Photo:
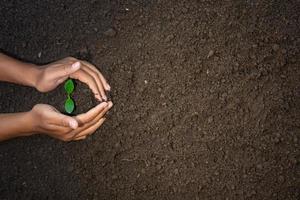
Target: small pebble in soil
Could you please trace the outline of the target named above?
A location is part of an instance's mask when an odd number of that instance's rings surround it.
[[[115,144],[115,148],[119,148],[121,146],[120,142],[118,142]]]
[[[280,47],[279,46],[278,44],[273,44],[272,48],[274,51],[278,51]]]
[[[102,34],[105,34],[103,35],[110,37],[114,37],[115,36],[117,32],[112,28],[110,28]]]
[[[215,53],[215,51],[214,50],[210,50],[207,57],[208,58],[212,57]]]
[[[278,181],[282,183],[283,181],[284,183],[284,176],[280,175],[278,178]]]
[[[140,19],[137,23],[138,26],[142,26],[143,24],[143,23]]]
[[[186,8],[182,8],[182,13],[186,14],[188,11],[188,9]]]
[[[298,143],[298,139],[297,136],[294,136],[293,141],[296,145]]]
[[[119,177],[117,175],[113,175],[112,178],[114,180],[115,180]]]
[[[161,165],[157,165],[157,170],[159,170],[163,167]]]
[[[286,55],[287,51],[286,49],[282,49],[281,51],[284,55],[285,53]]]
[[[175,175],[178,175],[179,174],[179,170],[177,169],[175,169],[174,172]]]
[[[172,34],[170,35],[168,35],[165,40],[165,42],[169,42],[173,40],[174,39],[174,35]]]
[[[262,170],[263,167],[262,164],[258,164],[256,167],[258,168],[256,169]]]

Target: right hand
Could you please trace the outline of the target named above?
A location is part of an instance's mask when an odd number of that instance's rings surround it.
[[[36,104],[30,112],[31,122],[33,126],[33,131],[46,134],[54,138],[65,141],[80,140],[85,139],[89,135],[93,133],[102,125],[105,120],[104,116],[108,110],[113,106],[112,102],[103,102],[90,110],[86,113],[80,114],[74,117],[68,116],[62,114],[53,107],[49,105],[43,104]]]
[[[71,57],[68,57],[61,60],[39,67],[39,72],[36,79],[37,79],[35,87],[36,87],[38,91],[43,92],[47,92],[52,90],[69,78],[76,79],[88,85],[94,94],[96,98],[100,101],[107,101],[106,91],[110,91],[110,87],[106,80],[102,74],[95,66],[88,62]]]

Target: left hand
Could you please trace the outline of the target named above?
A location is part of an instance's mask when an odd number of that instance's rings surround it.
[[[41,133],[60,140],[65,141],[79,140],[84,139],[88,136],[92,134],[102,125],[106,118],[104,117],[107,112],[112,106],[112,102],[102,102],[102,103],[93,108],[87,112],[73,117],[64,115],[58,111],[53,107],[49,105],[43,104],[36,104],[33,108],[29,113],[29,117],[26,118],[27,124],[31,124],[32,128],[31,132]]]
[[[82,82],[87,84],[94,94],[96,98],[100,101],[107,101],[107,97],[105,91],[109,91],[110,87],[103,75],[99,72],[97,68],[88,62],[84,61],[72,57],[68,57],[63,59],[46,65],[39,69],[40,71],[39,76],[38,74],[36,85],[36,89],[41,92],[47,92],[52,90],[69,78],[77,79]]]

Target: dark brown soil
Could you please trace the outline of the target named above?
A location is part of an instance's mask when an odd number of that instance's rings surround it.
[[[278,199],[282,200],[299,199],[300,189],[299,145],[300,123],[300,0],[251,0],[246,1],[222,0],[169,0],[123,0],[33,1],[1,0],[0,5],[0,49],[21,59],[37,63],[46,63],[71,55],[86,59],[99,67],[111,84],[114,106],[105,124],[92,136],[81,142],[64,143],[44,136],[37,136],[12,140],[0,144],[0,199],[149,199],[192,200],[215,199]],[[65,98],[61,87],[48,94],[41,94],[30,88],[0,83],[0,112],[28,111],[37,103],[48,103],[60,109]],[[81,112],[93,106],[89,90],[81,85],[75,95]]]

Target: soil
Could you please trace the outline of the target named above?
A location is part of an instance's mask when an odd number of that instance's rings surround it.
[[[85,141],[65,143],[40,135],[7,141],[0,144],[0,199],[181,199],[193,200],[212,199],[278,199],[282,200],[299,199],[300,189],[299,145],[300,129],[300,4],[299,0],[280,1],[276,0],[229,1],[213,0],[152,0],[123,0],[33,1],[1,0],[0,5],[0,47],[3,51],[20,59],[40,64],[47,63],[70,55],[85,59],[97,66],[109,81],[112,87],[111,95],[114,105],[104,125]],[[4,83],[0,83],[0,109],[1,113],[28,111],[37,103],[48,103],[61,110],[65,97],[62,87],[46,94],[41,94],[31,88]],[[79,84],[74,97],[80,112],[84,112],[94,105],[89,89]]]

